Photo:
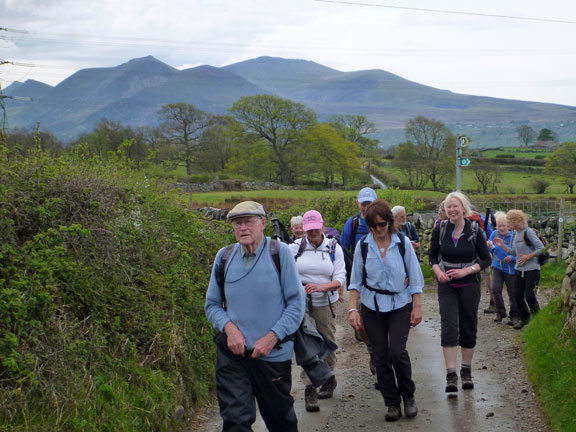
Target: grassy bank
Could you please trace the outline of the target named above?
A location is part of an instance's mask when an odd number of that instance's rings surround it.
[[[542,309],[526,328],[523,335],[526,343],[525,348],[525,354],[529,375],[539,395],[553,430],[560,432],[571,432],[576,431],[576,391],[576,340],[573,333],[568,327],[564,327],[566,320],[566,314],[562,309],[560,299],[555,299]]]

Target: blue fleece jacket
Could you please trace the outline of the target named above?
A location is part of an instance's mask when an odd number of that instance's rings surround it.
[[[516,257],[508,254],[502,247],[495,245],[491,250],[494,255],[492,263],[492,267],[500,270],[508,274],[514,274],[515,271]],[[506,237],[502,237],[497,230],[494,230],[490,236],[489,240],[493,242],[496,237],[502,238],[506,246],[511,247],[511,243],[514,236],[514,231],[511,229]],[[512,260],[509,262],[505,262],[504,259],[509,256]]]
[[[241,256],[240,243],[236,244],[224,270],[227,309],[223,309],[221,290],[216,279],[216,267],[219,263],[223,248],[219,251],[216,257],[206,297],[205,311],[208,319],[216,330],[222,331],[227,322],[232,321],[244,335],[247,348],[252,348],[255,342],[264,336],[271,330],[281,339],[297,331],[303,319],[305,311],[305,295],[293,257],[287,245],[281,242],[279,250],[281,273],[280,279],[271,256],[269,247],[271,238],[265,236],[255,253],[255,259],[247,268]],[[281,349],[273,349],[269,355],[260,359],[275,362],[291,360],[293,351],[293,341],[282,343]]]

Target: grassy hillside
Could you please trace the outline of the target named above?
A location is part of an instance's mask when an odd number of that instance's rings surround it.
[[[204,318],[203,301],[212,260],[218,248],[229,240],[229,234],[221,223],[203,220],[172,197],[118,163],[105,165],[79,154],[58,160],[39,153],[25,160],[0,148],[0,431],[141,431],[176,430],[181,426],[172,413],[179,404],[188,409],[206,398],[212,385],[213,369],[212,330]]]

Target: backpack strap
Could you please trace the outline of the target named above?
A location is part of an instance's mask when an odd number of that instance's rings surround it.
[[[300,244],[297,253],[294,257],[295,261],[297,261],[300,256],[302,255],[306,248],[307,244],[306,236],[303,236],[300,240]]]
[[[360,217],[359,214],[357,214],[353,216],[352,223],[352,230],[351,237],[352,241],[351,245],[352,249],[352,253],[353,255],[356,246],[356,242],[355,240],[359,225],[360,221]]]
[[[235,246],[233,243],[232,245],[226,246],[220,256],[220,260],[215,270],[216,279],[220,289],[222,301],[222,305],[225,311],[227,308],[226,304],[225,285],[225,273],[227,268],[227,264],[231,256]],[[279,254],[280,252],[280,242],[275,239],[271,239],[269,251],[279,279],[281,281],[281,267]]]
[[[376,292],[381,294],[392,295],[397,294],[397,292],[393,292],[386,290],[382,290],[373,288],[368,285],[366,280],[367,276],[366,269],[366,262],[368,250],[368,244],[364,241],[367,236],[365,234],[360,241],[360,244],[363,261],[363,265],[362,284],[368,289]],[[405,242],[405,235],[402,233],[397,233],[398,237],[400,238],[400,242],[398,246],[400,254],[402,258],[403,263],[406,276],[405,282],[407,288],[409,284],[409,275],[406,263],[405,256],[406,251]]]

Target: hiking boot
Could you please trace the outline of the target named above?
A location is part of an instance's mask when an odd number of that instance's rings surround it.
[[[468,389],[472,389],[474,388],[474,384],[472,379],[471,370],[472,369],[466,368],[461,368],[460,374],[462,383],[462,389],[466,390]]]
[[[445,392],[449,392],[450,393],[459,391],[458,390],[458,377],[456,373],[452,372],[447,374],[446,379],[447,383],[446,385]]]
[[[491,304],[487,307],[489,308],[484,309],[484,313],[497,313],[497,312],[496,308],[494,304]]]
[[[504,316],[499,313],[497,313],[493,321],[496,322],[502,322],[502,320],[506,317]]]
[[[418,413],[418,409],[416,405],[415,400],[414,398],[405,398],[404,401],[404,412],[407,418],[411,418],[415,417]]]
[[[319,391],[318,394],[318,399],[329,399],[333,397],[333,394],[335,389],[337,385],[337,382],[335,376],[332,376],[328,381],[321,386]]]
[[[525,325],[526,324],[523,320],[519,319],[518,319],[514,325],[513,328],[517,330],[518,330],[522,329]]]
[[[306,386],[305,391],[305,408],[307,412],[317,412],[321,409],[318,404],[318,394],[314,386]]]
[[[397,421],[402,415],[401,409],[399,405],[395,406],[389,406],[388,409],[387,413],[385,415],[385,420],[388,421],[392,422],[393,421]]]

